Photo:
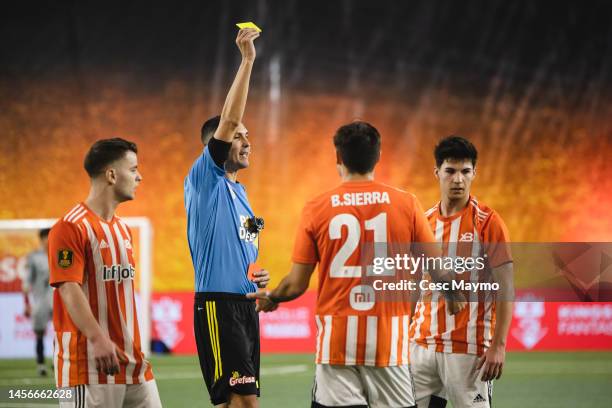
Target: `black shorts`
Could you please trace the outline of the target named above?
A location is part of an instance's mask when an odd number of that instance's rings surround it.
[[[212,292],[197,292],[195,296],[194,313],[194,329],[201,370],[213,405],[227,402],[230,393],[245,395],[260,395],[259,383],[260,361],[259,320],[255,302],[246,298],[244,295]]]

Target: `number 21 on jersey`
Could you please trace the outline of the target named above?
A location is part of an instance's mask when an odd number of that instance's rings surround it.
[[[360,221],[356,216],[346,213],[342,213],[333,217],[329,225],[329,240],[337,240],[342,238],[342,231],[343,227],[347,227],[347,238],[332,260],[329,272],[331,278],[358,278],[362,276],[362,265],[355,266],[345,265],[348,260],[358,248],[361,241],[361,225]],[[373,231],[374,235],[374,257],[379,258],[387,257],[387,214],[383,212],[370,219],[365,221],[364,225],[366,231]],[[370,276],[374,275],[372,265],[367,265],[366,270],[366,275]],[[395,271],[386,271],[376,276],[392,275]]]

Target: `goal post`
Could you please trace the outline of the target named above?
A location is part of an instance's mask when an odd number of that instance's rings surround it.
[[[138,230],[138,263],[139,285],[137,300],[138,318],[141,337],[141,345],[143,353],[147,356],[150,354],[151,324],[152,273],[153,273],[152,253],[153,241],[153,228],[150,220],[146,217],[122,217],[121,219],[132,229]],[[46,228],[51,228],[57,221],[57,219],[48,218],[44,219],[8,219],[0,220],[0,233],[34,230],[38,230]]]

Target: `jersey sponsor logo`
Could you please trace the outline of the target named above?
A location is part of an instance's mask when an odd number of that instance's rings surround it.
[[[353,193],[335,194],[330,197],[332,207],[347,206],[357,206],[377,204],[390,204],[390,198],[388,192],[381,192],[375,191],[373,192],[359,192]]]
[[[459,239],[459,242],[473,242],[474,238],[474,234],[471,232],[466,232],[462,234]]]
[[[100,244],[100,249],[105,249],[109,248],[109,246],[107,242],[103,239]]]
[[[369,310],[373,308],[375,303],[375,294],[374,290],[371,286],[367,285],[357,285],[351,289],[349,296],[349,301],[350,305],[354,310],[361,311],[365,311]]]
[[[240,373],[237,371],[233,371],[231,376],[229,380],[229,385],[233,387],[233,386],[241,384],[246,384],[253,383],[257,382],[254,376],[240,376]]]
[[[129,279],[133,279],[135,275],[135,268],[131,265],[125,267],[119,264],[108,266],[105,265],[103,269],[103,281],[115,281],[119,283],[123,280]]]
[[[73,251],[69,249],[60,249],[58,252],[58,266],[65,269],[70,267],[73,263]]]

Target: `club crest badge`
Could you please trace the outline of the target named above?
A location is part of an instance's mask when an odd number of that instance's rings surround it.
[[[58,265],[62,268],[67,268],[71,266],[73,262],[73,251],[72,251],[68,249],[60,249],[58,252]]]

